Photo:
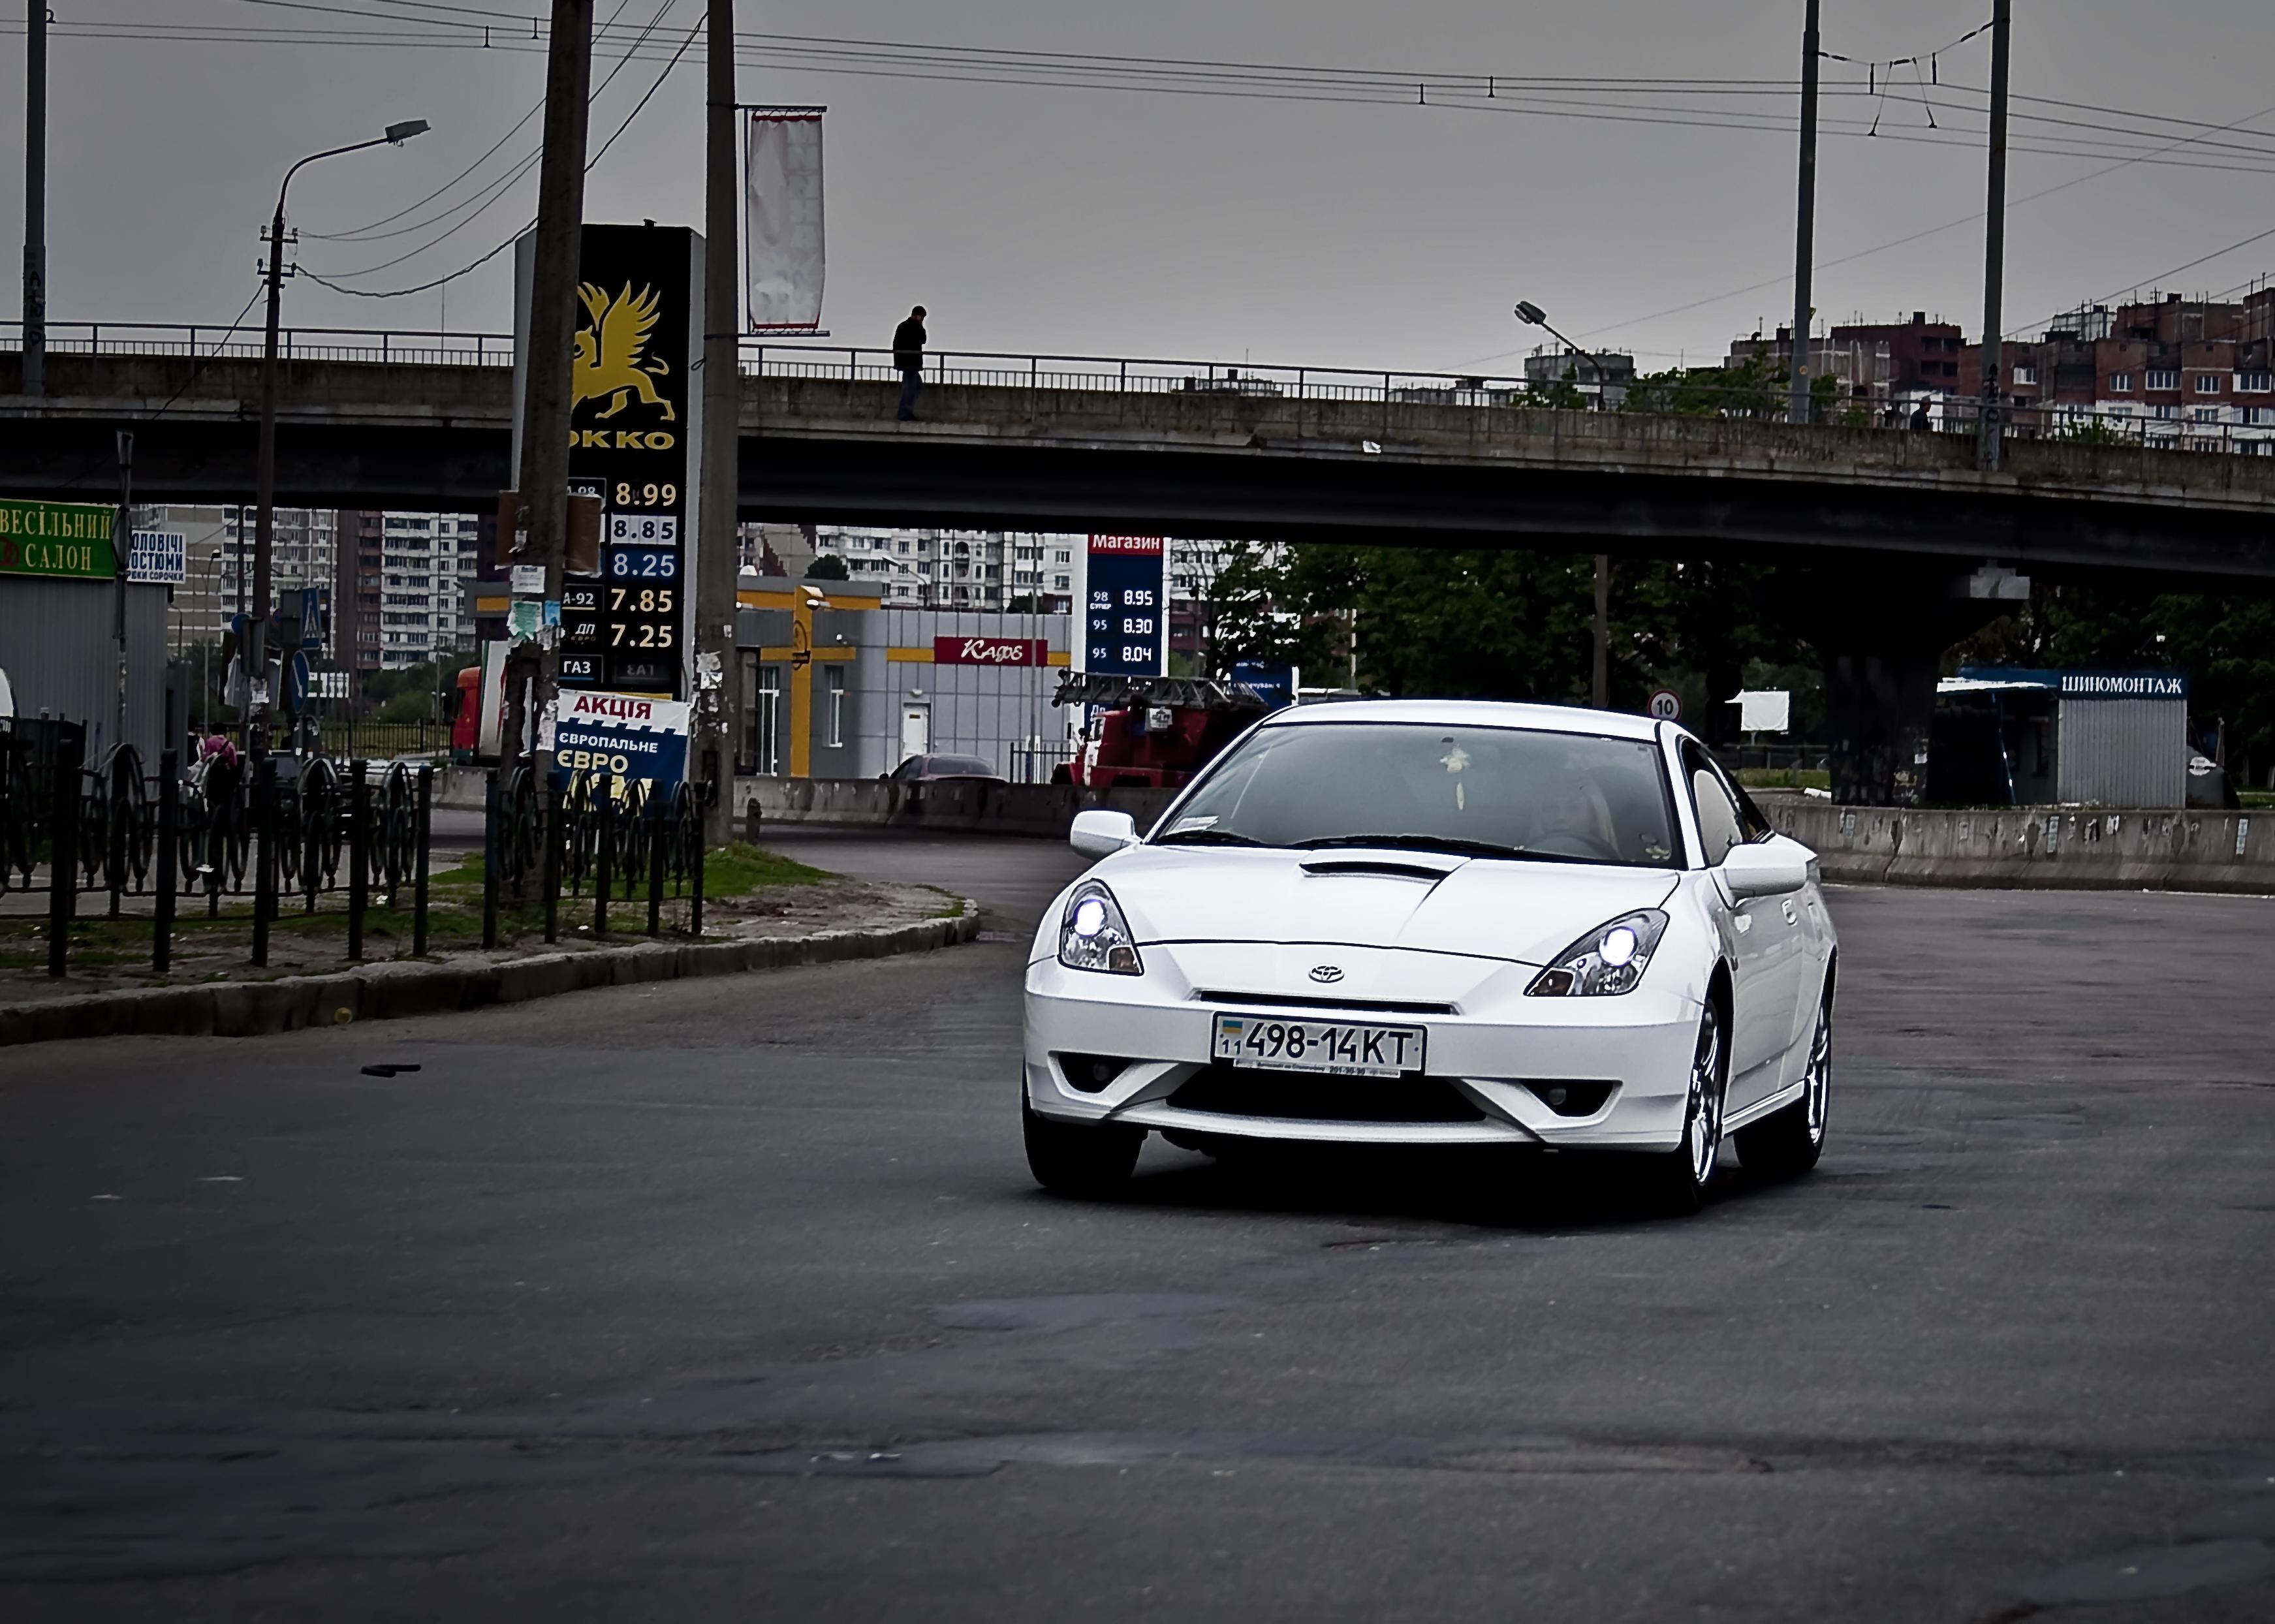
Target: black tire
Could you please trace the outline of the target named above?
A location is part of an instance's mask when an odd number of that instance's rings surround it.
[[[1042,1187],[1060,1195],[1092,1199],[1112,1197],[1127,1186],[1147,1131],[1133,1125],[1066,1122],[1039,1115],[1023,1094],[1021,1109],[1025,1154],[1032,1175]]]
[[[1642,1195],[1651,1211],[1667,1216],[1689,1216],[1703,1208],[1719,1156],[1722,1111],[1728,1076],[1727,1021],[1721,1008],[1710,1001],[1702,1017],[1691,1069],[1682,1143],[1671,1151],[1647,1156],[1642,1171]]]
[[[1820,1001],[1802,1099],[1736,1133],[1735,1139],[1742,1164],[1749,1172],[1765,1179],[1785,1179],[1805,1174],[1817,1165],[1824,1147],[1829,1111],[1829,1091],[1833,1054],[1833,993],[1828,985]]]

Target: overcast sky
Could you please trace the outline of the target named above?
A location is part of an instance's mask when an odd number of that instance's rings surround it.
[[[935,347],[1433,369],[1508,367],[1525,340],[1508,313],[1519,297],[1541,304],[1563,331],[1636,352],[1646,367],[1719,356],[1730,338],[1789,313],[1795,150],[1792,135],[1386,105],[1349,106],[865,78],[745,67],[744,98],[828,103],[828,326],[841,340],[881,344],[912,301],[929,306]],[[544,59],[536,53],[56,37],[51,45],[50,319],[227,321],[254,291],[259,230],[291,160],[416,116],[435,129],[406,147],[352,155],[307,170],[295,185],[293,222],[307,232],[343,230],[393,213],[456,175],[540,98]],[[1503,75],[1791,79],[1797,68],[1801,0],[1158,0],[1141,7],[1086,0],[742,0],[744,30],[979,46]],[[2265,0],[2016,0],[2016,92],[2247,128],[2275,154],[2275,35]],[[2009,325],[2107,295],[2275,224],[2275,174],[2135,165],[2013,209],[2009,241]],[[1820,166],[1819,263],[1976,212],[1984,185],[1981,145],[1829,138]],[[590,178],[586,217],[700,224],[699,44]],[[1978,329],[1982,228],[1975,222],[1819,272],[1817,306],[1828,320],[1928,309]],[[298,282],[288,290],[288,322],[412,328],[450,327],[508,327],[510,255],[435,293],[366,302]],[[1991,0],[1825,0],[1825,49],[1863,60],[1939,47],[1985,19]],[[229,0],[54,0],[57,19],[347,26],[350,19]],[[534,171],[447,242],[362,282],[382,289],[428,280],[510,236],[533,209]],[[20,4],[10,0],[0,211],[11,234],[21,216]],[[2275,236],[2173,278],[2185,291],[2223,291],[2275,268]],[[425,233],[372,244],[304,241],[305,263],[328,274],[356,271],[424,241]],[[2021,154],[2013,162],[2014,198],[2091,173],[2112,161]],[[657,72],[633,62],[599,102],[595,132],[614,129]],[[1942,57],[1946,81],[1987,83],[1987,39]],[[1892,97],[1881,110],[1886,134],[1926,134],[1918,104]],[[673,0],[658,35],[676,39],[700,18],[701,0]],[[475,178],[494,177],[536,140],[534,119]],[[1671,315],[1658,313],[1760,281],[1771,285]],[[465,0],[524,16],[544,0]],[[627,0],[624,19],[646,23],[661,0]],[[383,11],[390,0],[328,0]]]

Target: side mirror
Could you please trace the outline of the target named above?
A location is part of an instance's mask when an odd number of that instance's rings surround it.
[[[1077,812],[1071,826],[1069,838],[1074,850],[1086,856],[1101,858],[1139,842],[1132,815],[1122,812],[1098,809]]]
[[[1725,884],[1734,900],[1782,895],[1799,890],[1808,882],[1809,850],[1787,837],[1774,836],[1766,842],[1741,845],[1731,850],[1719,867]]]

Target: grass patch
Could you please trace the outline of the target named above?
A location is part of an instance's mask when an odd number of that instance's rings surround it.
[[[709,897],[737,896],[771,887],[809,885],[835,880],[838,876],[740,841],[707,852],[705,865],[706,895]]]
[[[772,887],[807,885],[835,880],[837,875],[741,842],[707,851],[705,867],[705,895],[715,898],[737,896]],[[479,904],[483,881],[483,854],[469,852],[450,866],[430,872],[430,896]],[[646,897],[646,876],[637,880],[639,896]],[[618,873],[615,881],[620,892],[624,877]]]
[[[1830,789],[1830,769],[1818,770],[1763,768],[1741,768],[1735,774],[1738,782],[1747,789],[1798,789],[1807,788]]]
[[[2275,790],[2240,790],[2239,799],[2242,807],[2247,810],[2264,810],[2275,809]]]

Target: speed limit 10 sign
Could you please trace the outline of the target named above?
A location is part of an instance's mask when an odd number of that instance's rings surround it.
[[[1671,690],[1662,689],[1652,693],[1648,703],[1648,713],[1653,719],[1667,721],[1679,721],[1682,715],[1682,703],[1679,695]]]

